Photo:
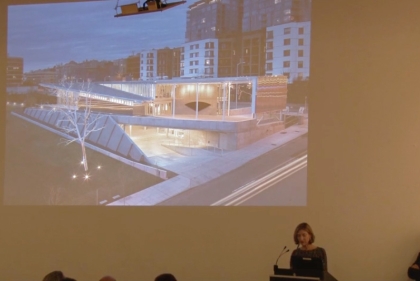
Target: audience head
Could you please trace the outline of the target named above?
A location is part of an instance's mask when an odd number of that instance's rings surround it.
[[[77,280],[72,278],[66,277],[65,277],[61,280],[64,281],[77,281]]]
[[[175,276],[169,273],[163,273],[165,274],[160,274],[160,275],[156,277],[154,281],[177,281],[175,277],[173,277]]]
[[[298,245],[304,243],[312,244],[315,240],[315,236],[312,230],[312,229],[308,223],[300,223],[296,228],[294,232],[294,241],[296,245]]]
[[[63,272],[59,271],[53,271],[49,273],[43,278],[43,281],[61,281],[65,278]]]
[[[110,276],[106,276],[102,277],[99,281],[116,281],[116,279]]]

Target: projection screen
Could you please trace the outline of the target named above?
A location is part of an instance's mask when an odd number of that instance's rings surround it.
[[[305,206],[307,201],[307,148],[311,15],[311,0],[210,0],[166,1],[156,4],[121,0],[8,6],[6,101],[7,105],[5,171],[3,205],[12,205],[188,206]]]

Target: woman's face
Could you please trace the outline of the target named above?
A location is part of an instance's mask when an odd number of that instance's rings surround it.
[[[297,238],[301,246],[308,246],[311,239],[311,235],[305,230],[299,230],[297,234]]]

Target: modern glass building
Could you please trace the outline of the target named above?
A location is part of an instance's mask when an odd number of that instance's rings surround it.
[[[206,39],[217,38],[231,36],[241,31],[240,21],[242,13],[242,0],[200,0],[189,6],[189,9],[187,13],[186,42],[196,41]]]
[[[7,78],[6,80],[7,86],[18,86],[22,84],[23,80],[23,58],[21,57],[7,57],[7,70],[6,72]]]
[[[247,32],[259,30],[268,27],[293,22],[301,22],[310,21],[311,17],[311,6],[312,0],[265,0],[261,1],[249,0],[243,0],[243,6],[242,29],[243,32]]]

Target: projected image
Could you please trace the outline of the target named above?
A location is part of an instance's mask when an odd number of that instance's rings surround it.
[[[129,0],[104,1],[8,6],[7,106],[5,177],[4,192],[4,205],[185,206],[305,206],[307,201],[307,147],[311,16],[311,0],[227,0],[149,1],[133,3]]]

